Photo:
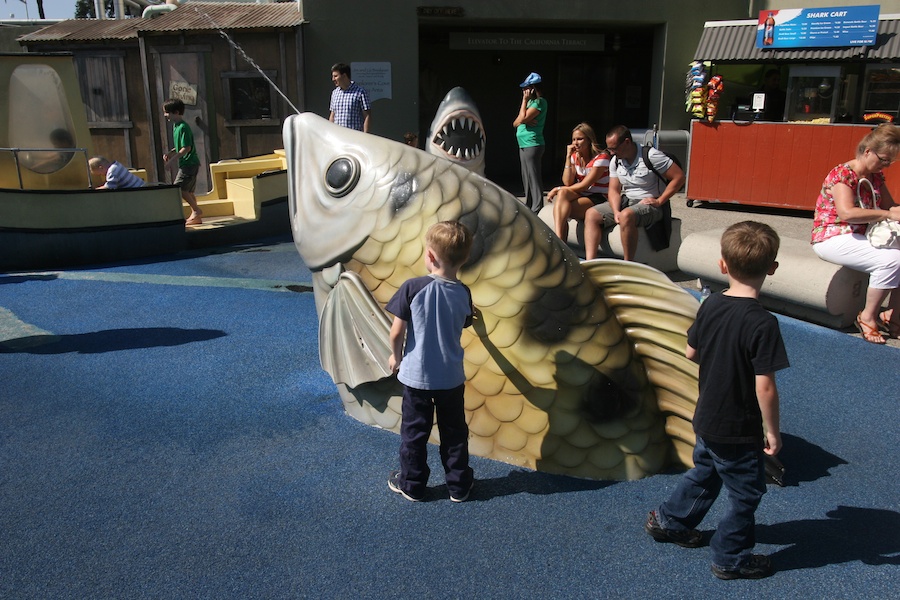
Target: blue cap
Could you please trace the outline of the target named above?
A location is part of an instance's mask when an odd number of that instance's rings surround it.
[[[520,84],[520,87],[523,88],[534,85],[534,84],[541,83],[542,79],[538,73],[531,72],[526,78],[523,83]]]

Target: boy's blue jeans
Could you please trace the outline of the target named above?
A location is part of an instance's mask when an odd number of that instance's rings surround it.
[[[724,444],[705,441],[698,435],[693,455],[695,466],[682,477],[677,487],[670,497],[658,510],[658,522],[663,528],[673,530],[688,530],[696,528],[708,512],[723,486],[727,489],[729,505],[718,525],[710,543],[713,564],[727,570],[737,569],[748,561],[755,543],[755,512],[765,491],[765,465],[762,444]]]
[[[448,390],[421,390],[404,386],[402,408],[400,459],[400,485],[405,492],[416,497],[424,496],[430,472],[427,462],[427,444],[433,425],[436,411],[438,431],[440,438],[440,454],[445,473],[446,484],[451,495],[458,497],[466,494],[471,486],[474,475],[469,465],[468,440],[468,427],[465,420],[464,399],[464,384]]]

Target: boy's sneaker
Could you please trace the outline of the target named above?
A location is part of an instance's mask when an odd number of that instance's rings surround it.
[[[711,567],[712,572],[717,578],[725,580],[742,579],[758,579],[768,577],[774,573],[774,569],[769,557],[762,555],[752,555],[747,563],[736,569],[724,569],[713,564]]]
[[[648,518],[645,525],[645,531],[658,542],[671,543],[687,548],[695,548],[700,547],[703,543],[703,537],[702,533],[694,529],[682,531],[678,530],[664,529],[659,523],[657,518],[656,511],[650,511]]]
[[[399,494],[410,501],[418,502],[424,499],[424,495],[419,497],[413,496],[402,489],[400,485],[400,471],[391,471],[388,480],[388,488],[392,491]]]
[[[458,503],[465,502],[469,497],[472,490],[474,486],[474,478],[467,491],[463,495],[459,496],[455,496],[452,494],[450,494],[450,501]]]

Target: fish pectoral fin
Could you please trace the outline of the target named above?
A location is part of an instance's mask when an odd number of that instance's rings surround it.
[[[391,352],[389,338],[391,320],[365,286],[357,273],[344,272],[326,298],[319,325],[319,352],[321,365],[337,384],[344,384],[351,388],[386,378],[393,375],[387,366]]]
[[[698,366],[686,358],[687,330],[694,321],[699,304],[692,295],[669,280],[664,274],[653,268],[639,263],[608,259],[584,263],[585,274],[602,290],[606,300],[631,340],[646,369],[648,377],[656,392],[657,402],[662,413],[666,415],[666,429],[673,438],[691,447],[694,443],[691,421],[698,394]]]

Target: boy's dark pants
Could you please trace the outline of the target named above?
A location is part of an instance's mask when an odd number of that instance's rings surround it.
[[[416,497],[422,496],[425,492],[430,472],[427,462],[427,443],[432,429],[436,410],[438,430],[440,437],[440,456],[444,467],[447,486],[451,495],[460,497],[469,491],[473,478],[473,470],[469,467],[468,440],[468,428],[465,420],[464,401],[464,384],[448,390],[421,390],[404,386],[402,412],[400,457],[401,485],[404,491]]]
[[[674,530],[690,530],[698,526],[716,499],[723,485],[728,493],[729,506],[718,525],[710,544],[713,564],[724,569],[735,569],[746,563],[755,544],[755,512],[766,490],[765,483],[764,455],[761,444],[724,444],[705,441],[698,435],[693,455],[695,466],[683,476],[673,494],[658,510],[658,521],[663,528]]]

